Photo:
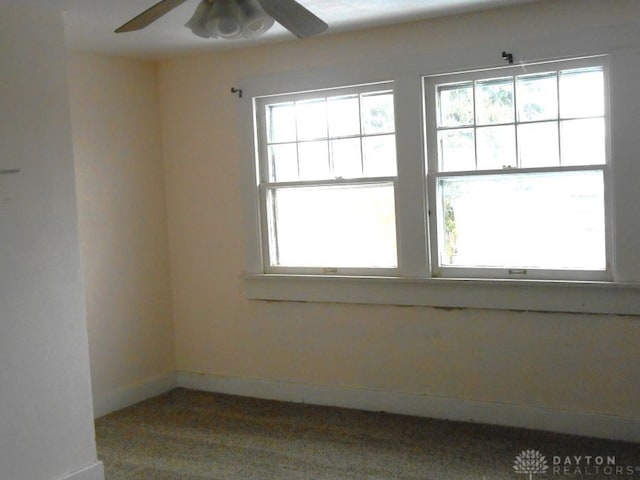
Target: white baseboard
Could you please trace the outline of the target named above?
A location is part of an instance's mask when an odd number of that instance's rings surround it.
[[[640,419],[598,414],[580,413],[548,408],[466,400],[428,395],[411,394],[389,391],[269,381],[235,377],[178,372],[177,385],[184,388],[266,399],[375,411],[459,421],[463,421],[532,429],[624,441],[640,442]]]
[[[121,388],[113,392],[103,395],[94,396],[93,403],[94,418],[98,418],[107,414],[153,397],[169,391],[177,386],[176,372],[170,373],[152,378],[140,383]]]
[[[60,480],[105,480],[104,467],[102,462],[98,461],[93,464],[66,476]]]

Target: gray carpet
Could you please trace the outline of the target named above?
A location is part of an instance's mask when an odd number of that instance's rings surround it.
[[[355,480],[518,479],[522,480],[619,479],[640,479],[640,445],[524,430],[324,407],[260,400],[179,389],[98,419],[96,423],[98,454],[105,465],[107,480],[181,480],[185,479],[236,480]],[[547,472],[516,473],[513,467],[515,458],[525,450],[535,450],[546,457]],[[566,470],[554,473],[553,456],[582,456],[581,466],[572,465]],[[615,456],[615,465],[595,467],[597,456]],[[586,456],[593,456],[590,468],[584,465]]]

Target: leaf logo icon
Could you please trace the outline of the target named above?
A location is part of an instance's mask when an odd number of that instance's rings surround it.
[[[545,457],[539,451],[533,450],[524,450],[523,452],[516,456],[513,467],[515,472],[521,474],[529,474],[529,480],[533,480],[533,475],[540,474],[544,474],[549,468]]]

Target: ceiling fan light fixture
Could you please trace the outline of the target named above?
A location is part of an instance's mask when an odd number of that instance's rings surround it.
[[[242,28],[240,20],[239,9],[235,0],[214,0],[212,7],[209,12],[208,18],[205,23],[205,29],[209,32],[209,36],[214,38],[218,37],[228,39],[240,38],[242,32]]]
[[[190,20],[185,24],[195,35],[206,38],[225,38],[230,39],[243,38],[254,38],[269,30],[275,21],[299,38],[307,37],[320,34],[328,29],[327,24],[295,0],[201,0]],[[134,32],[144,28],[187,1],[188,0],[161,0],[116,29],[114,33]]]
[[[191,29],[192,33],[203,38],[209,38],[211,37],[206,27],[205,23],[209,16],[212,4],[209,0],[201,0],[191,18],[185,25],[187,28]]]
[[[270,29],[274,23],[274,19],[265,12],[257,0],[201,0],[191,18],[185,25],[196,35],[203,38],[216,38],[231,39],[244,38],[249,39],[258,37]]]
[[[257,1],[258,0],[236,0],[237,4],[243,37],[248,39],[255,38],[269,30],[274,25],[274,19],[265,13],[265,12]]]

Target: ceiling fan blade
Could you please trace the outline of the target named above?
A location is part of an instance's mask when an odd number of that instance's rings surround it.
[[[295,0],[257,0],[265,12],[275,20],[299,38],[316,35],[328,29],[327,24]]]
[[[162,0],[157,3],[114,31],[117,33],[128,32],[142,29],[166,14],[186,1],[187,0]]]

